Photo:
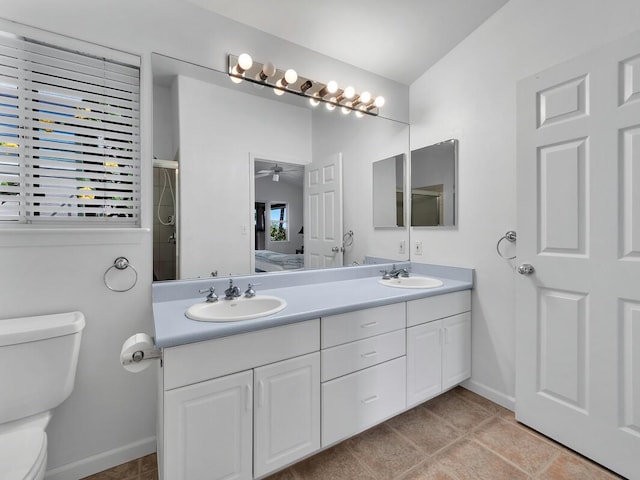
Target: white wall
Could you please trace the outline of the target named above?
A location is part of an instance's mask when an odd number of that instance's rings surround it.
[[[451,138],[459,138],[459,226],[455,229],[411,231],[411,241],[423,241],[423,256],[412,256],[413,261],[469,266],[476,269],[476,286],[473,293],[473,376],[469,387],[506,404],[513,403],[515,372],[515,282],[519,281],[510,263],[498,257],[495,250],[496,241],[508,230],[517,228],[516,207],[516,82],[521,79],[585,52],[601,44],[640,29],[640,3],[636,0],[617,0],[612,2],[600,0],[512,0],[411,86],[411,149],[417,148]]]
[[[183,213],[180,220],[180,270],[182,278],[205,277],[215,270],[221,275],[251,273],[250,259],[253,216],[251,163],[252,155],[264,159],[304,164],[311,162],[311,114],[309,110],[246,94],[180,75],[178,79],[180,139],[180,208]]]
[[[28,228],[28,233],[0,231],[0,319],[78,309],[87,316],[75,389],[71,396],[55,413],[49,429],[49,477],[57,480],[76,479],[148,453],[154,449],[156,395],[154,371],[150,370],[134,376],[121,369],[118,358],[122,342],[130,335],[140,331],[152,333],[151,287],[152,255],[151,223],[152,213],[152,123],[151,52],[157,52],[224,71],[227,53],[251,52],[256,59],[271,60],[277,65],[293,66],[302,74],[321,81],[331,78],[382,94],[387,98],[386,114],[406,121],[408,117],[408,88],[192,6],[188,3],[150,0],[59,0],[7,0],[2,3],[0,29],[23,34],[60,44],[49,32],[65,35],[64,46],[84,50],[78,39],[142,56],[141,124],[142,158],[143,229],[135,232],[120,230],[105,232],[90,230],[70,233]],[[120,254],[127,257],[139,271],[138,285],[129,292],[116,294],[107,290],[102,281],[104,272]],[[33,32],[24,25],[43,29],[45,33]]]

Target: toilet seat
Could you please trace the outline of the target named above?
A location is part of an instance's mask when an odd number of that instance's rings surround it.
[[[0,434],[0,478],[3,480],[41,480],[44,476],[46,467],[47,451],[47,437],[45,431],[41,429],[30,427],[7,432]]]

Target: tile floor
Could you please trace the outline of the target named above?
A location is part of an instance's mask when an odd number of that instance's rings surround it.
[[[604,480],[622,478],[516,422],[513,413],[465,389],[458,387],[407,412],[269,477],[268,480],[518,480]],[[86,478],[86,480],[149,480],[157,478],[154,454]]]

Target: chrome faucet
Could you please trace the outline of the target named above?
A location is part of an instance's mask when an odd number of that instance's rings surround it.
[[[241,293],[238,287],[233,285],[233,281],[231,278],[229,281],[229,286],[225,291],[225,295],[224,299],[227,300],[231,300],[235,298],[240,297]]]
[[[203,289],[199,290],[199,293],[202,293],[209,292],[206,298],[206,302],[209,303],[217,302],[218,301],[218,297],[216,293],[215,292],[215,288],[213,287],[209,287],[211,288]]]
[[[389,277],[393,278],[404,277],[409,277],[409,273],[407,269],[405,268],[396,269],[395,263],[390,272],[388,272]]]

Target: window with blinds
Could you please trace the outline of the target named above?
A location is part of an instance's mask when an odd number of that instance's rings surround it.
[[[139,225],[140,197],[139,68],[0,33],[0,224],[37,223],[55,224],[96,222],[102,224]]]

